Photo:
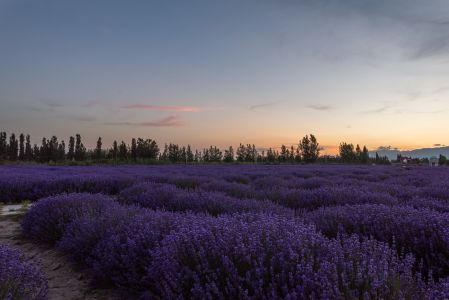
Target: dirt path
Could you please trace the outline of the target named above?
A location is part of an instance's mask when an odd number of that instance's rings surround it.
[[[27,259],[36,259],[41,261],[41,269],[44,273],[49,285],[48,300],[58,299],[70,300],[75,299],[99,299],[103,300],[110,299],[121,299],[114,291],[93,289],[90,285],[86,274],[75,269],[68,261],[64,254],[48,246],[34,243],[21,237],[21,230],[19,221],[20,216],[0,216],[0,244],[7,244],[22,250]]]

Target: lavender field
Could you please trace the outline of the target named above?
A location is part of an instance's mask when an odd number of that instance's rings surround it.
[[[92,286],[114,288],[127,298],[154,299],[449,299],[449,168],[384,166],[304,165],[257,166],[253,165],[74,167],[52,167],[36,166],[0,166],[0,201],[11,204],[30,199],[34,203],[21,220],[22,235],[36,243],[48,245],[65,254],[72,263],[89,274]],[[16,275],[13,267],[8,269],[15,279],[5,284],[3,272],[0,278],[0,294],[9,299],[42,299],[47,290],[40,275]],[[25,278],[36,278],[36,286],[43,286],[32,296],[7,296],[11,282],[20,282]],[[0,252],[0,256],[11,255],[6,248]]]

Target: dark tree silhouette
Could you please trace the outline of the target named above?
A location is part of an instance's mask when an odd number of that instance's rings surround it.
[[[19,158],[20,160],[24,160],[25,154],[25,137],[23,133],[21,133],[19,137]]]
[[[100,136],[97,141],[97,142],[94,154],[95,159],[100,160],[102,157],[102,139]]]
[[[69,147],[67,156],[68,160],[73,161],[75,158],[75,138],[72,136],[70,136],[69,141]]]
[[[30,137],[29,133],[26,137],[25,150],[25,155],[24,159],[28,161],[29,161],[33,159],[33,150],[31,144]]]
[[[8,148],[8,159],[13,161],[17,160],[18,156],[18,142],[16,138],[14,133],[13,132],[10,136]]]
[[[81,161],[85,160],[86,156],[86,149],[81,140],[81,138],[80,134],[76,134],[75,149],[75,160],[77,161]]]

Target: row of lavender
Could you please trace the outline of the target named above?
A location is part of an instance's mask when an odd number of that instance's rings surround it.
[[[55,186],[60,179],[80,178],[97,188],[86,191],[118,194],[116,200],[103,196],[86,194],[55,197],[39,201],[25,218],[24,231],[32,238],[54,243],[91,271],[98,283],[113,284],[124,289],[137,290],[145,297],[179,298],[264,298],[306,297],[315,298],[347,299],[410,298],[445,299],[449,290],[449,222],[448,205],[449,175],[446,169],[342,166],[202,166],[124,167],[115,168],[81,168],[43,169],[42,178],[54,177]],[[111,182],[108,188],[94,182]],[[49,188],[45,191],[50,194],[60,191]],[[34,169],[16,168],[23,173]],[[299,234],[308,231],[307,238]]]
[[[423,167],[410,168],[371,166],[247,166],[243,165],[223,166],[131,166],[109,167],[105,166],[93,167],[49,167],[37,165],[35,166],[0,166],[0,202],[16,202],[26,200],[36,200],[40,198],[61,193],[78,192],[117,194],[122,190],[138,182],[147,182],[170,183],[180,188],[222,192],[232,197],[239,198],[266,199],[297,210],[312,209],[326,205],[359,204],[362,198],[368,203],[391,204],[405,204],[417,207],[426,207],[447,213],[449,209],[445,202],[449,199],[449,173],[445,168],[435,169]]]
[[[139,296],[143,299],[163,298],[168,299],[303,299],[443,299],[449,295],[449,282],[441,278],[437,282],[423,273],[424,267],[442,275],[440,267],[444,269],[444,248],[434,249],[435,257],[420,264],[420,253],[411,240],[398,238],[398,244],[390,244],[364,237],[367,232],[358,232],[354,235],[341,235],[337,238],[329,238],[320,233],[311,223],[318,214],[305,215],[300,219],[293,216],[286,210],[273,204],[269,213],[250,200],[244,205],[246,213],[228,214],[234,211],[233,204],[223,205],[220,211],[213,210],[218,216],[207,214],[209,207],[194,206],[193,212],[185,206],[150,203],[153,208],[166,207],[174,211],[154,210],[122,203],[133,203],[132,196],[148,193],[130,189],[122,194],[117,200],[100,194],[68,194],[42,199],[34,205],[24,218],[22,225],[25,234],[30,238],[55,245],[70,256],[76,262],[89,270],[97,284],[112,284],[128,293],[126,297]],[[179,196],[177,203],[190,203],[196,200]],[[402,247],[411,251],[397,254]],[[415,234],[419,235],[419,228],[414,226]],[[444,232],[434,232],[438,235]]]

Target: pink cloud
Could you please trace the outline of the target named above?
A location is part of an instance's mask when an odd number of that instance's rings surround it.
[[[154,127],[176,127],[183,126],[186,124],[176,116],[170,116],[159,120],[147,122],[140,122],[136,123],[130,122],[112,122],[104,123],[104,125],[123,126],[133,126]]]
[[[149,122],[144,122],[138,123],[136,124],[140,126],[153,127],[176,127],[185,125],[185,123],[181,120],[178,118],[174,116],[170,116],[168,117],[157,121]]]
[[[127,105],[121,106],[121,108],[128,109],[153,110],[151,111],[166,111],[185,112],[197,112],[202,111],[202,109],[198,107],[190,106],[163,106],[155,105],[135,104],[130,104],[132,105]]]

